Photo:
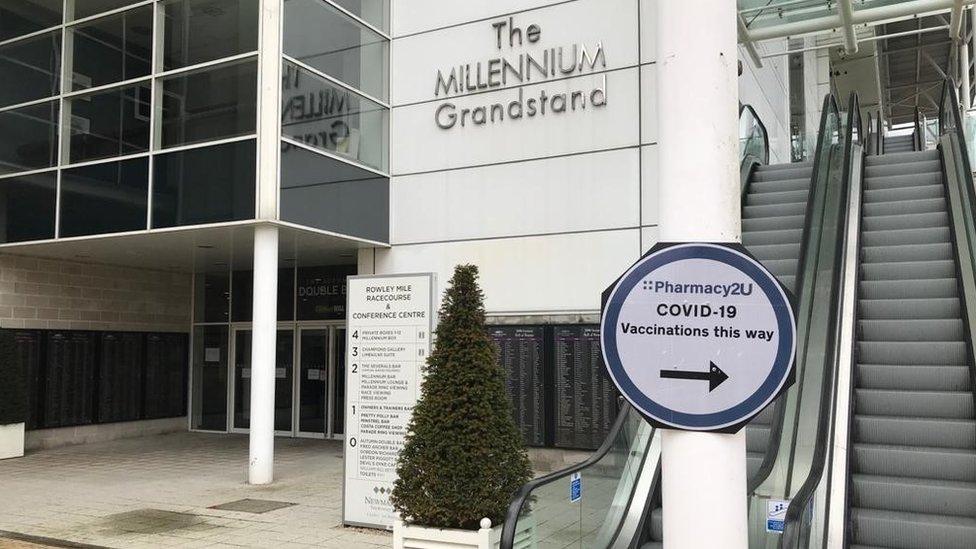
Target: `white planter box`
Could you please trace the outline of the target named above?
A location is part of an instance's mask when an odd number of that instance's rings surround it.
[[[482,526],[490,526],[476,530],[444,529],[405,524],[400,520],[395,521],[393,532],[393,549],[427,549],[433,547],[440,549],[497,549],[500,544],[502,529],[502,525],[491,528],[489,519],[483,519]],[[531,541],[534,529],[528,524],[523,524],[523,529],[515,534],[515,547],[532,547]],[[527,522],[523,520],[520,524]]]
[[[18,423],[16,424],[0,425],[0,459],[4,459],[18,457],[24,456],[25,423]]]

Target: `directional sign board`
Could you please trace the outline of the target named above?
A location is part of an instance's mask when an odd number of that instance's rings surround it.
[[[608,372],[622,394],[650,421],[660,427],[700,431],[735,432],[792,384],[796,341],[796,325],[789,294],[766,268],[740,245],[732,244],[658,244],[619,278],[604,294],[601,334],[602,351]]]

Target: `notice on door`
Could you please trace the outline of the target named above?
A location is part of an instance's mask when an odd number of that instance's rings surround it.
[[[404,275],[349,276],[347,287],[347,318],[345,431],[343,524],[390,529],[393,525],[395,514],[389,498],[396,476],[396,465],[413,408],[419,397],[434,324],[435,279],[433,273]]]

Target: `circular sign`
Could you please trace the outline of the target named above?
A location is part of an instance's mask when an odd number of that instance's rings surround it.
[[[737,245],[696,243],[659,245],[630,268],[608,291],[601,320],[602,353],[610,376],[623,395],[651,421],[666,427],[702,431],[737,430],[740,424],[761,411],[792,382],[796,326],[790,298],[775,278],[762,264]]]

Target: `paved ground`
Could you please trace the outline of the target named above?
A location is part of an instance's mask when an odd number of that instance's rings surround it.
[[[247,436],[180,433],[41,451],[18,459],[0,461],[0,530],[107,547],[315,547],[363,549],[392,546],[392,536],[382,532],[341,527],[341,443],[302,439],[276,439],[276,482],[268,487],[251,487],[244,483],[247,449]],[[247,498],[281,501],[295,504],[261,514],[213,509],[209,507]],[[38,547],[3,538],[0,533],[0,548]]]

